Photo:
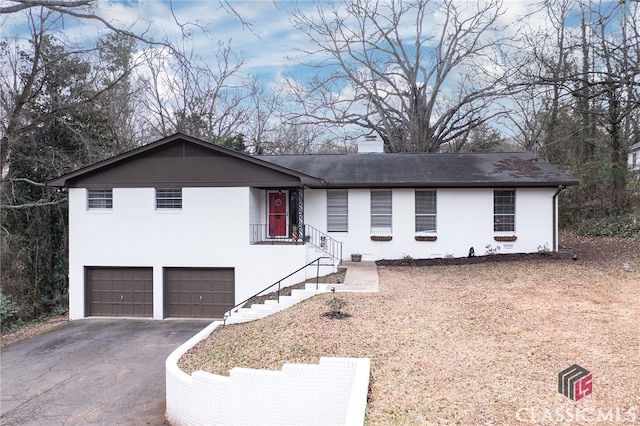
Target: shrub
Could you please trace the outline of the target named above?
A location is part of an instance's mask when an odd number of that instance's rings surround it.
[[[330,313],[337,314],[341,313],[343,308],[345,308],[348,304],[348,302],[343,299],[334,296],[325,302],[328,307],[329,307],[330,311]]]
[[[14,316],[20,311],[18,305],[13,302],[10,297],[0,294],[0,329],[4,330],[8,328],[15,320]]]
[[[601,218],[597,218],[585,220],[578,226],[576,230],[579,235],[586,236],[596,236],[615,237],[640,239],[640,225],[636,219],[629,215],[618,215],[616,216],[610,216]]]
[[[408,266],[413,264],[413,260],[412,256],[408,255],[404,255],[401,260],[401,264],[404,265]]]
[[[498,245],[497,244],[494,248],[491,244],[488,244],[485,248],[486,250],[485,255],[496,255],[498,254],[500,250],[500,246]]]
[[[548,256],[552,255],[552,251],[551,251],[546,243],[545,244],[544,246],[540,245],[537,248],[539,254],[543,255]]]

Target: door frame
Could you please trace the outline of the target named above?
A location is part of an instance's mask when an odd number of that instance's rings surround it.
[[[289,197],[290,197],[288,189],[281,189],[277,190],[266,190],[266,198],[265,202],[266,206],[266,239],[272,239],[270,238],[277,239],[290,238],[290,221],[289,216],[290,212]],[[269,232],[270,204],[270,194],[275,194],[279,193],[284,195],[286,205],[285,206],[285,235],[276,235],[272,237]]]

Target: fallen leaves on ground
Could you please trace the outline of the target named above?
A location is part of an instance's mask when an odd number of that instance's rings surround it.
[[[0,347],[23,340],[30,338],[37,335],[48,331],[57,326],[65,323],[69,321],[68,313],[48,319],[44,321],[35,323],[28,325],[6,334],[3,333],[0,337]]]
[[[180,367],[187,371],[203,370],[226,375],[232,367],[278,369],[286,362],[317,363],[320,356],[367,357],[371,359],[371,380],[366,419],[368,425],[411,424],[515,424],[520,423],[555,424],[571,416],[583,416],[578,423],[592,422],[602,412],[602,419],[629,421],[633,412],[640,418],[640,241],[612,239],[583,239],[566,235],[563,239],[566,248],[577,254],[579,260],[537,257],[517,261],[445,266],[403,267],[379,267],[380,293],[339,295],[349,303],[345,311],[352,316],[338,320],[323,317],[329,295],[319,296],[262,320],[220,328],[180,359]],[[575,362],[593,373],[593,394],[575,403],[557,392],[557,374]]]

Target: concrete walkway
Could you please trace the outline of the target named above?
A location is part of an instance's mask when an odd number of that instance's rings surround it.
[[[373,261],[365,261],[359,262],[343,261],[341,267],[347,268],[344,284],[336,285],[335,286],[337,292],[379,292],[379,278],[377,264]]]

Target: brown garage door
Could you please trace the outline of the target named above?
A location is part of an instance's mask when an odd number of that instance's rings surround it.
[[[235,305],[235,289],[234,268],[164,268],[165,304],[165,317],[187,317],[222,318],[225,312]]]
[[[153,273],[152,268],[122,268],[88,267],[86,271],[86,316],[118,316],[153,317]]]

